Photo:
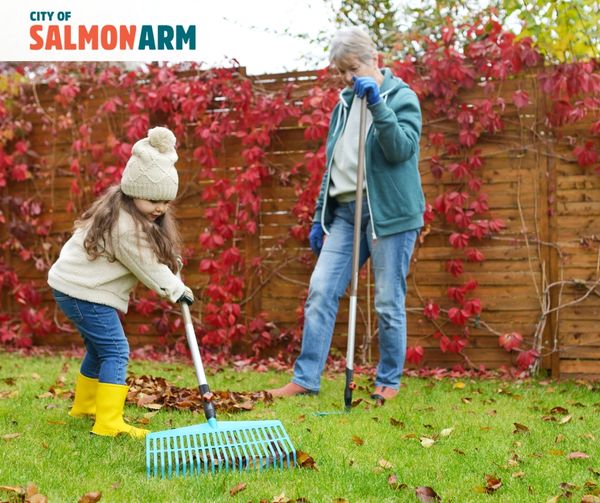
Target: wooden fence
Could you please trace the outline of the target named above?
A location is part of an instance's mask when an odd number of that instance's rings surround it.
[[[544,126],[547,99],[540,93],[535,75],[526,75],[504,83],[498,93],[506,98],[505,130],[500,134],[486,135],[478,145],[486,162],[479,172],[489,197],[490,214],[505,221],[508,229],[478,245],[487,258],[482,264],[465,262],[464,280],[475,279],[479,285],[477,293],[484,305],[479,325],[470,328],[470,342],[464,353],[470,363],[493,368],[514,363],[515,353],[508,353],[498,345],[498,334],[519,331],[530,344],[535,336],[542,339],[542,367],[550,370],[554,376],[600,376],[600,301],[598,291],[589,287],[600,278],[599,265],[600,222],[600,177],[574,163],[567,145],[551,136]],[[259,278],[248,277],[247,292],[257,291],[245,305],[247,315],[267,311],[269,319],[283,329],[297,322],[297,309],[308,283],[311,268],[291,259],[307,251],[306,244],[287,239],[280,244],[295,221],[290,212],[296,197],[293,189],[274,178],[263,186],[261,194],[260,233],[241,244],[248,253],[260,253],[269,273],[262,287],[258,289]],[[422,315],[423,300],[441,299],[442,307],[448,308],[446,289],[457,282],[445,269],[445,261],[458,255],[448,244],[448,231],[435,222],[414,254],[407,301],[409,345],[419,344],[427,350],[424,365],[449,367],[466,361],[461,355],[440,352],[438,341],[431,336],[435,328]],[[294,120],[287,120],[278,130],[266,161],[279,170],[288,170],[303,159],[304,154],[314,148],[304,139],[303,128]],[[376,324],[368,271],[361,281],[357,337],[359,355],[372,361],[376,358]],[[423,103],[424,124],[420,167],[427,199],[431,202],[452,183],[433,179],[428,165],[432,150],[426,139],[432,130],[452,134],[457,126],[449,121],[429,120],[428,103]],[[60,212],[69,197],[70,177],[66,173],[49,180],[34,180],[55,209],[52,233],[64,232],[71,227],[73,215]],[[177,208],[185,240],[193,242],[204,225],[203,208],[195,196],[202,186],[187,186]],[[71,138],[48,138],[40,126],[42,118],[35,118],[31,149],[59,166],[71,145]],[[275,90],[288,83],[296,83],[295,97],[301,99],[317,78],[311,71],[252,77],[256,85]],[[136,326],[148,321],[132,312],[125,323],[133,347],[157,341],[154,333],[139,335]],[[228,142],[222,149],[219,167],[225,170],[241,165],[240,143]],[[5,258],[22,278],[41,280],[45,274],[5,254]],[[342,302],[333,343],[339,349],[345,348],[347,302]],[[194,168],[191,152],[180,152],[179,169],[185,184]],[[528,91],[532,104],[517,111],[510,98],[517,88]],[[200,257],[195,257],[189,269],[188,281],[201,288],[208,280],[196,270]],[[80,342],[74,333],[57,335],[37,342],[61,345]],[[589,124],[582,123],[562,134],[572,137],[585,135]],[[483,94],[473,90],[467,99],[484,98]],[[52,99],[39,90],[41,105]],[[85,104],[93,112],[96,102]],[[44,300],[52,306],[49,294]]]

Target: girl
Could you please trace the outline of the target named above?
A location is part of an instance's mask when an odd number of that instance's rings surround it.
[[[174,164],[178,158],[175,149],[176,138],[169,129],[159,127],[149,130],[148,136],[135,144],[119,185],[109,188],[75,223],[75,231],[62,249],[59,257],[49,271],[48,282],[58,305],[80,332],[87,350],[76,382],[74,404],[69,414],[74,417],[96,415],[92,433],[111,437],[123,432],[135,438],[144,438],[148,430],[133,427],[123,421],[123,411],[128,389],[125,383],[129,354],[129,346],[117,310],[127,313],[130,294],[139,280],[163,297],[175,302],[184,301],[190,304],[194,301],[193,293],[177,276],[180,238],[169,205],[176,196],[178,188],[178,175]]]

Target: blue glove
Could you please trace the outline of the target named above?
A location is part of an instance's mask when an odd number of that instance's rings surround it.
[[[381,101],[381,97],[379,93],[379,87],[375,80],[371,77],[353,77],[354,83],[354,91],[356,95],[360,98],[366,97],[368,105],[375,105]]]
[[[323,245],[324,232],[323,228],[321,224],[317,222],[313,223],[313,224],[309,234],[309,240],[310,246],[312,250],[315,255],[319,256],[321,249]]]

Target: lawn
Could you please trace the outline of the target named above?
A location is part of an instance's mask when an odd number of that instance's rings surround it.
[[[299,397],[256,404],[252,410],[235,414],[218,414],[219,421],[281,419],[296,448],[314,459],[316,469],[308,467],[258,472],[231,472],[172,479],[145,478],[145,443],[124,437],[110,438],[90,436],[91,420],[70,418],[67,414],[71,402],[48,390],[72,389],[80,360],[61,357],[28,358],[0,352],[0,487],[0,501],[19,501],[15,491],[5,488],[33,485],[51,501],[76,501],[86,493],[101,492],[101,501],[121,502],[158,501],[323,502],[344,501],[355,502],[419,501],[415,489],[429,487],[444,501],[544,502],[561,495],[592,501],[600,492],[600,387],[584,383],[455,379],[444,380],[405,378],[400,397],[377,408],[368,398],[369,378],[358,375],[355,397],[364,399],[349,414],[343,413],[343,377],[326,377],[319,397]],[[264,389],[287,382],[290,376],[280,372],[238,372],[226,369],[208,375],[213,390],[247,391]],[[194,372],[191,365],[137,362],[130,364],[130,374],[160,376],[177,386],[194,387]],[[149,429],[158,431],[205,422],[202,415],[163,409],[150,418]],[[148,410],[127,405],[126,416],[132,423],[148,416]],[[314,414],[322,411],[340,412],[327,415]]]

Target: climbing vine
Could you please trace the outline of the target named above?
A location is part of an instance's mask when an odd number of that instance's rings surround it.
[[[257,361],[275,347],[287,344],[279,357],[287,360],[298,345],[303,317],[301,300],[295,325],[282,330],[273,323],[273,313],[251,311],[251,299],[270,277],[260,250],[244,246],[260,232],[261,188],[274,179],[294,186],[297,199],[289,211],[296,218],[287,238],[305,244],[325,164],[325,145],[330,113],[338,100],[339,84],[330,70],[320,70],[314,83],[297,102],[292,84],[275,91],[264,89],[237,67],[207,70],[195,65],[155,65],[131,71],[117,65],[64,63],[46,67],[36,66],[6,70],[0,77],[0,188],[2,192],[0,211],[0,281],[3,291],[0,319],[0,344],[13,347],[28,347],[48,334],[67,329],[46,302],[49,292],[44,282],[31,278],[44,276],[70,232],[73,219],[104,189],[118,181],[135,141],[145,136],[148,128],[160,124],[171,127],[177,136],[182,181],[179,200],[186,213],[186,244],[184,259],[204,279],[195,286],[200,307],[195,307],[195,322],[202,345],[218,362],[240,349]],[[458,27],[448,21],[435,37],[414,38],[414,50],[382,55],[386,65],[410,85],[419,96],[427,119],[422,140],[431,154],[421,159],[421,170],[428,170],[440,189],[427,203],[422,244],[433,234],[444,236],[449,252],[443,268],[453,279],[441,299],[420,295],[417,252],[413,287],[422,304],[415,309],[431,329],[427,337],[436,340],[441,352],[461,354],[470,366],[466,352],[473,327],[488,327],[484,320],[486,302],[477,283],[465,274],[465,265],[486,263],[482,244],[501,236],[507,224],[489,211],[489,195],[480,173],[488,161],[481,148],[484,140],[505,131],[507,107],[526,108],[533,100],[526,89],[516,89],[508,103],[500,92],[502,84],[525,72],[537,74],[539,89],[549,102],[545,127],[560,139],[562,126],[583,122],[590,125],[583,140],[565,139],[577,164],[600,175],[600,74],[595,60],[548,66],[530,40],[509,34],[492,16]],[[177,351],[184,352],[186,347],[176,336],[182,327],[170,304],[143,290],[135,293],[129,306],[147,320],[137,327],[139,334],[158,332],[162,344],[173,343]],[[285,174],[267,158],[281,125],[293,120],[304,128],[304,139],[310,148],[303,161]],[[499,345],[515,355],[515,364],[524,370],[535,365],[541,355],[540,345],[518,332],[497,333]],[[408,348],[407,361],[418,365],[426,356],[422,343]],[[281,252],[280,267],[295,260],[312,266],[309,254],[292,257]],[[482,89],[484,98],[468,98],[474,88]],[[445,129],[434,126],[440,121],[453,126]]]

